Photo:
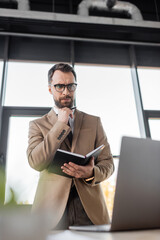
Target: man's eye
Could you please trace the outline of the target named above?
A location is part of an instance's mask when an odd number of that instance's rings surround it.
[[[63,85],[59,84],[55,86],[59,89],[62,89],[63,87]]]

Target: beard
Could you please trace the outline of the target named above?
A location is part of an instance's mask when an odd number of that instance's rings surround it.
[[[69,96],[67,96],[58,100],[55,100],[54,98],[54,100],[56,107],[61,108],[67,107],[70,108],[73,106],[73,99]],[[60,103],[62,102],[60,101],[66,99],[71,99],[71,101],[70,102]]]

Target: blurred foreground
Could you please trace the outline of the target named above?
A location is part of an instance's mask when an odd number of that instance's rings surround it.
[[[48,228],[46,218],[42,215],[31,215],[29,211],[23,208],[11,207],[13,208],[4,208],[0,210],[0,240],[45,240],[48,232]]]

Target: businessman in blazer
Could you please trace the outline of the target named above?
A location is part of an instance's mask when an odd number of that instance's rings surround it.
[[[29,141],[27,150],[28,160],[31,167],[40,172],[40,177],[32,209],[33,212],[45,212],[49,214],[49,218],[50,228],[63,229],[67,229],[69,225],[84,225],[95,224],[97,225],[110,223],[107,209],[100,183],[104,180],[110,177],[114,170],[114,166],[109,144],[105,133],[102,126],[100,118],[83,112],[77,109],[73,109],[77,84],[76,79],[76,74],[73,68],[69,64],[60,63],[53,66],[48,73],[48,80],[49,92],[53,95],[54,106],[47,114],[36,120],[30,122],[29,131]],[[56,174],[48,170],[51,163],[58,148],[72,152],[84,155],[103,144],[106,146],[98,157],[95,165],[93,156],[90,160],[89,164],[85,166],[80,166],[73,163],[65,163],[61,168],[62,172],[65,173],[67,177]]]

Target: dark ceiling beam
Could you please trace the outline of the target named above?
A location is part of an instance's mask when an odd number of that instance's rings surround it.
[[[160,43],[149,42],[133,41],[114,40],[112,39],[99,39],[93,38],[77,37],[73,37],[61,36],[55,35],[37,34],[22,33],[12,32],[0,32],[0,36],[4,36],[19,37],[37,38],[44,39],[53,39],[57,40],[72,41],[88,42],[99,43],[116,44],[128,45],[141,46],[159,47],[160,47]]]
[[[11,18],[15,18],[19,19],[19,21],[23,19],[28,20],[52,21],[57,22],[68,22],[92,24],[100,25],[104,25],[125,26],[134,27],[147,28],[160,29],[160,22],[150,21],[139,21],[127,19],[116,18],[102,17],[98,17],[92,16],[86,17],[73,14],[52,13],[50,12],[30,11],[23,11],[11,9],[6,9],[0,8],[0,18],[2,17]]]
[[[148,44],[159,46],[160,40],[160,22],[142,21],[138,21],[123,19],[114,18],[96,17],[91,16],[87,17],[83,17],[76,15],[70,14],[48,13],[44,12],[12,10],[0,9],[0,34],[5,35],[9,34],[10,35],[26,34],[26,36],[34,37],[57,38],[57,35],[60,39],[75,40],[93,41],[106,42],[108,41],[112,43],[122,42],[124,44],[131,44],[133,43],[141,45]]]

